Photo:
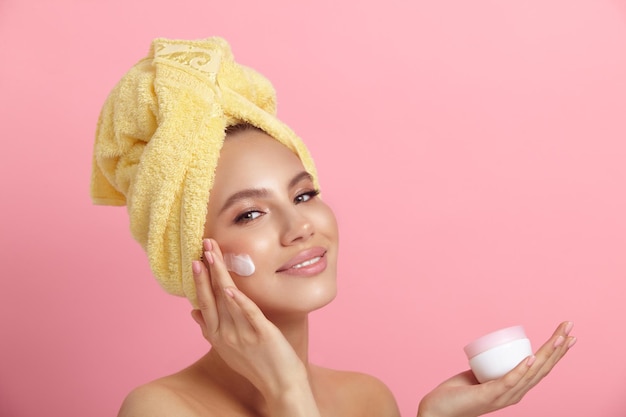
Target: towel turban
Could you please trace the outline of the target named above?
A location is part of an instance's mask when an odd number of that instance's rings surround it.
[[[310,154],[296,134],[276,117],[276,97],[271,83],[259,73],[235,62],[228,43],[219,37],[193,41],[160,39],[153,40],[148,56],[140,61],[126,73],[107,98],[99,117],[94,147],[91,186],[91,194],[94,204],[127,206],[132,235],[146,251],[153,274],[164,289],[171,294],[187,297],[193,305],[197,305],[191,266],[192,260],[200,258],[209,197],[220,152],[229,126],[247,123],[259,128],[294,152],[317,183],[316,171]]]

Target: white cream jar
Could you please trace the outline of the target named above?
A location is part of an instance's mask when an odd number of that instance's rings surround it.
[[[478,381],[481,383],[501,377],[513,369],[525,358],[533,354],[530,341],[527,337],[522,326],[514,326],[495,331],[481,337],[464,347],[471,368]]]

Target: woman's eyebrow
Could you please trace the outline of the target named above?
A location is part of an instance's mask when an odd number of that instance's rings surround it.
[[[306,180],[313,181],[313,176],[309,173],[305,171],[303,171],[298,174],[292,178],[288,185],[288,189],[293,187],[303,180]]]
[[[252,198],[258,198],[256,199],[267,198],[269,195],[269,191],[264,188],[256,188],[254,189],[246,189],[235,193],[228,198],[220,210],[218,214],[220,214],[226,210],[235,203],[240,200]]]
[[[219,211],[218,215],[225,211],[239,200],[248,199],[261,199],[269,197],[270,193],[266,188],[254,188],[252,189],[245,189],[235,193],[230,196]],[[288,184],[288,188],[292,188],[302,181],[305,180],[313,181],[312,175],[306,171],[302,171],[291,179]]]

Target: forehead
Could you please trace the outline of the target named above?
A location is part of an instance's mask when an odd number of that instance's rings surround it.
[[[227,198],[228,194],[249,188],[269,188],[279,186],[284,186],[296,175],[305,170],[299,158],[288,148],[262,131],[254,130],[245,130],[227,136],[218,161],[214,185],[211,195],[211,199],[220,196]]]

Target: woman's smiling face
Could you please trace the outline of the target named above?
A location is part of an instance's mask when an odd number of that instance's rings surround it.
[[[252,258],[256,268],[253,276],[243,277],[232,274],[237,287],[254,301],[269,318],[276,315],[308,313],[330,302],[336,294],[336,270],[338,246],[337,224],[332,210],[320,199],[311,176],[307,173],[298,157],[286,147],[258,129],[245,129],[228,135],[221,152],[209,201],[205,235],[217,241],[223,253],[246,254]]]

